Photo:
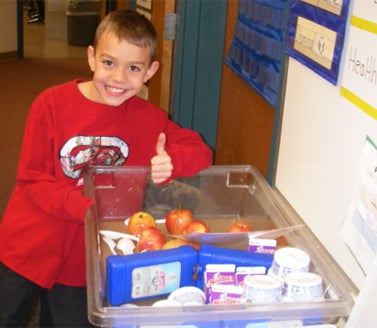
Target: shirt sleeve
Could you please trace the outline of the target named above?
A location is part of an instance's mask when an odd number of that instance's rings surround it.
[[[70,180],[62,175],[62,171],[57,169],[59,160],[58,155],[56,137],[57,132],[54,126],[53,118],[49,109],[50,104],[46,95],[43,92],[34,102],[31,107],[26,124],[20,156],[17,177],[17,183],[23,191],[27,197],[45,213],[58,218],[83,222],[85,213],[88,207],[92,205],[93,201],[89,198],[83,195],[82,187],[76,187],[77,180]]]

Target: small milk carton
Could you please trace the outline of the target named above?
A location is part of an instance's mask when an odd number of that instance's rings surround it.
[[[208,264],[204,273],[204,288],[206,295],[207,302],[209,301],[213,285],[230,285],[235,286],[235,272],[236,266],[233,264]]]
[[[249,245],[248,249],[250,252],[259,253],[270,254],[274,254],[275,250],[276,250],[277,242],[275,239],[269,239],[253,238],[249,238]]]

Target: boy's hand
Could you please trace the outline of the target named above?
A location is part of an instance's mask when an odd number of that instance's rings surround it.
[[[151,159],[151,175],[153,183],[161,183],[168,179],[172,175],[173,167],[170,156],[168,154],[165,149],[166,137],[165,133],[160,133],[157,141],[156,148],[156,153],[158,154]]]

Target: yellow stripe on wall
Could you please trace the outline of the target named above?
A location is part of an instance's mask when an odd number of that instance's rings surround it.
[[[359,17],[351,15],[351,25],[358,28],[371,33],[377,34],[377,23],[374,23],[370,21],[363,19]]]
[[[340,90],[340,94],[345,98],[368,114],[368,115],[377,120],[377,109],[372,106],[359,97],[355,94],[346,88],[341,86]]]

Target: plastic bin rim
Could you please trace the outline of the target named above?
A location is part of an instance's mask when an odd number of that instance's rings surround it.
[[[212,165],[200,171],[196,174],[199,174],[216,171],[244,171],[258,174],[259,175],[261,174],[258,169],[253,166],[249,165]],[[90,171],[128,171],[149,171],[151,170],[150,166],[100,166],[95,165],[93,166],[89,166],[87,170]]]

